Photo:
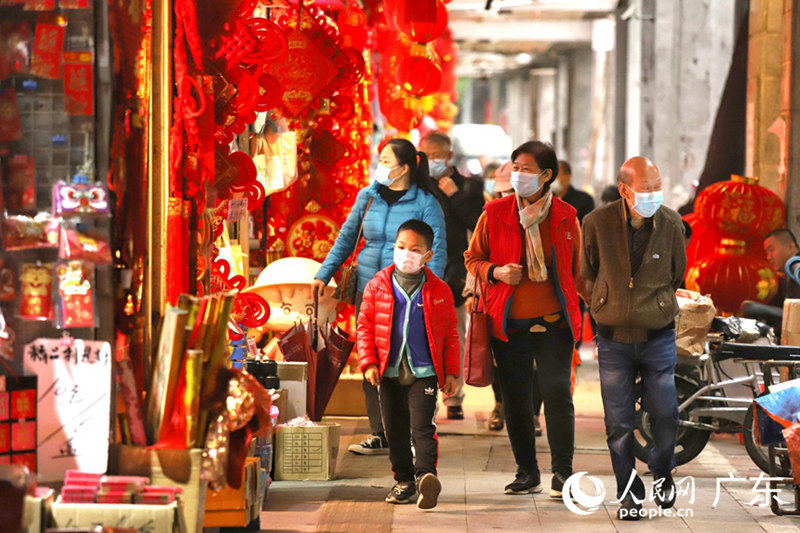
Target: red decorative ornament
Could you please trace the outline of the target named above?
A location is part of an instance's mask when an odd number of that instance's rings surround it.
[[[700,220],[723,236],[740,239],[745,238],[762,238],[771,231],[783,227],[785,219],[785,208],[780,198],[773,192],[757,184],[759,178],[732,175],[731,180],[714,184],[701,191],[695,202],[695,210]]]
[[[723,238],[715,253],[700,260],[687,271],[686,280],[687,289],[710,295],[719,310],[728,314],[738,313],[741,303],[745,300],[752,300],[766,303],[777,293],[778,283],[776,275],[765,259],[745,254],[746,242]]]
[[[418,43],[427,43],[432,41],[440,35],[448,26],[449,18],[446,6],[441,0],[397,0],[395,4],[389,11],[392,21],[399,31],[407,35],[411,41]]]
[[[406,92],[417,97],[430,95],[438,92],[442,79],[442,71],[437,63],[435,55],[432,50],[420,45],[412,44],[408,54],[400,59],[395,76],[396,80]]]

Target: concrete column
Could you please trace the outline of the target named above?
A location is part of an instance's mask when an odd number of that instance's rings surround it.
[[[780,0],[750,0],[748,85],[747,90],[747,137],[746,174],[760,177],[760,184],[784,196],[786,189],[785,175],[781,177],[778,170],[780,146],[785,137],[785,123],[781,126],[781,104],[780,93],[783,52],[782,32],[784,24],[784,3]]]
[[[784,138],[779,151],[779,163],[778,168],[779,176],[784,177],[787,187],[786,201],[787,205],[787,223],[796,235],[800,234],[800,21],[796,21],[800,13],[800,0],[784,0],[782,36],[782,62],[780,99],[781,107],[781,117],[784,121]]]
[[[595,88],[593,81],[593,53],[590,45],[573,50],[571,54],[570,70],[569,117],[569,133],[565,141],[567,149],[566,153],[557,152],[560,157],[569,161],[572,168],[572,185],[580,189],[586,184],[585,173],[589,156],[589,147],[592,127],[593,97]]]

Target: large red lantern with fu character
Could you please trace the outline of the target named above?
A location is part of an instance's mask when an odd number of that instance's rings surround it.
[[[742,302],[747,299],[767,303],[774,297],[778,289],[778,281],[775,273],[764,258],[746,254],[746,242],[741,240],[723,239],[714,253],[699,260],[688,269],[686,276],[686,288],[704,294],[710,294],[715,304],[722,313],[729,314],[738,313]]]
[[[732,175],[731,180],[714,184],[701,191],[695,202],[695,210],[700,220],[722,236],[738,239],[761,239],[770,231],[783,227],[785,223],[785,208],[780,198],[770,190],[758,185],[758,178]]]

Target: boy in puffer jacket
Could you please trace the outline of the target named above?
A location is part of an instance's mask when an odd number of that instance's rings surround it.
[[[399,226],[394,247],[394,264],[378,272],[366,287],[357,325],[357,342],[360,368],[369,382],[379,387],[380,406],[389,447],[389,454],[396,484],[386,498],[389,503],[401,504],[417,502],[419,509],[430,509],[436,506],[441,484],[436,475],[438,448],[434,419],[438,387],[447,395],[451,395],[460,371],[457,323],[452,293],[448,285],[423,265],[432,258],[433,229],[420,220],[410,220]],[[412,458],[411,437],[415,445],[416,461]]]

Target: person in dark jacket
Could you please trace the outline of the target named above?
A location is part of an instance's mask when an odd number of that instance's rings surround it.
[[[473,231],[484,206],[483,185],[481,178],[462,176],[450,163],[453,156],[451,138],[442,132],[434,131],[425,135],[419,143],[419,149],[428,156],[430,174],[441,192],[440,199],[444,213],[447,238],[447,262],[445,268],[444,280],[451,288],[456,308],[459,336],[462,347],[461,360],[463,365],[463,351],[468,313],[465,306],[465,299],[462,295],[465,286],[466,270],[463,259],[463,254],[468,246],[468,232]],[[448,419],[463,419],[463,378],[459,378],[454,394],[444,399]]]
[[[585,215],[592,211],[595,205],[592,196],[580,190],[574,188],[571,184],[571,166],[567,161],[561,160],[559,163],[559,171],[558,176],[552,185],[553,194],[562,200],[571,205],[576,209],[578,221],[582,222]]]
[[[431,188],[427,159],[424,153],[418,152],[412,143],[404,139],[391,139],[380,153],[380,162],[375,173],[376,181],[358,192],[354,206],[339,233],[333,246],[318,272],[312,285],[312,297],[316,300],[317,296],[344,263],[356,247],[359,228],[363,220],[364,245],[357,257],[358,290],[355,303],[357,314],[366,285],[378,271],[393,263],[393,246],[398,228],[406,221],[412,219],[422,220],[432,227],[434,233],[433,246],[434,256],[428,265],[436,276],[444,276],[447,248],[444,217],[437,197],[441,194],[438,190]],[[387,454],[388,448],[381,419],[377,389],[365,380],[363,385],[368,416],[372,433],[361,443],[352,445],[347,449],[354,454]]]
[[[647,494],[644,484],[636,474],[634,453],[635,399],[634,389],[637,377],[641,377],[642,401],[651,418],[654,440],[648,463],[654,479],[654,500],[662,509],[674,506],[676,491],[670,472],[675,466],[674,455],[679,421],[674,371],[676,362],[675,319],[679,312],[675,291],[682,283],[687,262],[681,217],[674,211],[661,205],[663,197],[662,183],[658,167],[644,157],[634,157],[623,163],[617,178],[621,199],[598,209],[586,216],[583,225],[584,235],[581,274],[587,285],[591,313],[597,323],[597,340],[601,391],[604,409],[607,440],[617,485],[617,497],[622,501],[617,517],[624,520],[639,520],[642,502]]]

